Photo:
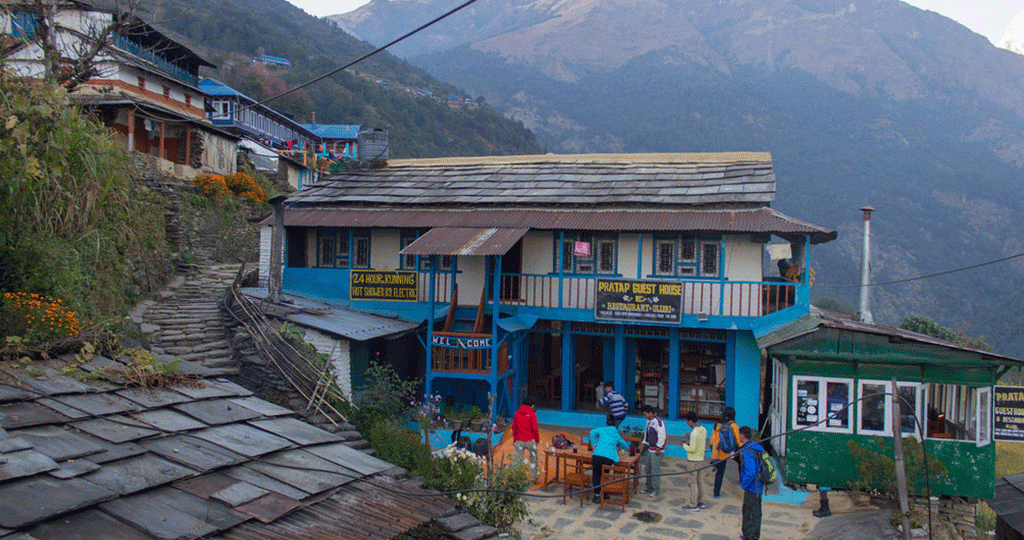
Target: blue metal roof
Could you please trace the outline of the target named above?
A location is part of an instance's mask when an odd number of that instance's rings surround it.
[[[198,83],[198,87],[207,94],[213,96],[240,96],[252,101],[256,101],[214,79],[208,78],[204,78]]]
[[[318,137],[325,139],[350,139],[355,140],[362,126],[360,125],[301,124],[303,128],[308,129]]]

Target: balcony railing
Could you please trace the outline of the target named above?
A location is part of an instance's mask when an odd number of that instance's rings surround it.
[[[765,282],[690,280],[683,280],[681,308],[682,313],[691,315],[704,314],[715,316],[760,317],[796,305],[796,282]],[[562,277],[549,275],[510,274],[501,276],[501,304],[532,307],[594,310],[597,279],[590,277]],[[442,303],[450,301],[452,274],[438,273],[435,277],[435,302]],[[418,301],[425,302],[429,300],[429,273],[420,273]]]
[[[159,55],[156,51],[146,48],[124,36],[117,36],[113,42],[113,46],[130,53],[136,56],[152,63],[169,74],[188,84],[194,86],[198,86],[198,77],[182,67],[173,63]]]

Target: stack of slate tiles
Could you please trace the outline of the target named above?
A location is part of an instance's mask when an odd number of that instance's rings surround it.
[[[124,363],[98,356],[82,366],[80,373],[104,374],[104,378],[81,381],[61,374],[59,360],[31,376],[22,368],[0,368],[0,540],[94,539],[277,538],[390,538],[455,512],[453,501],[397,479],[402,469],[345,445],[338,436],[297,420],[291,411],[255,397],[246,389],[224,379],[200,379],[200,385],[144,390],[132,388],[114,374]],[[207,369],[194,362],[182,362],[182,372],[203,375]]]

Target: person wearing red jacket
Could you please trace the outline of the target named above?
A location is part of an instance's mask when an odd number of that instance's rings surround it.
[[[514,415],[512,423],[512,431],[514,443],[513,464],[520,464],[523,460],[524,450],[528,450],[530,454],[530,460],[529,464],[533,480],[538,478],[538,454],[539,434],[538,421],[535,411],[536,399],[528,396]]]

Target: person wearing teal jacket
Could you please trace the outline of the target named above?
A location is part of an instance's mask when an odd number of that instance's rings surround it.
[[[591,430],[590,435],[590,441],[593,446],[592,465],[592,485],[594,489],[593,502],[600,503],[599,488],[601,482],[603,465],[615,465],[619,461],[618,446],[628,450],[629,445],[621,436],[616,426],[616,418],[608,413],[605,426]]]

